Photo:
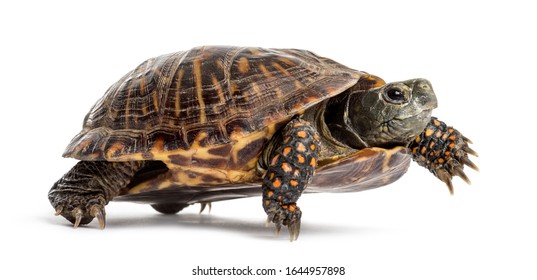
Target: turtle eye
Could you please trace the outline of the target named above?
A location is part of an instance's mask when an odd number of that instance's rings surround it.
[[[387,102],[398,104],[404,103],[406,100],[406,98],[403,92],[403,91],[398,88],[389,88],[385,93],[385,98]]]

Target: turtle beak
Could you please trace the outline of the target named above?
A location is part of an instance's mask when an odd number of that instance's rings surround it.
[[[412,98],[414,103],[417,108],[421,108],[423,111],[430,110],[437,108],[438,104],[436,96],[434,92],[431,84],[428,80],[424,79],[416,79],[412,81]]]

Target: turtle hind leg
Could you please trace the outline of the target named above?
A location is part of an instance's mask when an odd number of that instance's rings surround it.
[[[448,126],[443,122],[433,117],[423,132],[412,141],[408,146],[415,161],[421,166],[426,168],[447,185],[451,194],[453,194],[453,189],[452,180],[453,176],[457,176],[464,180],[466,183],[470,184],[470,180],[464,172],[464,167],[467,166],[477,171],[477,166],[470,160],[469,155],[478,156],[476,152],[468,146],[473,143],[458,131],[452,127]]]
[[[263,207],[268,216],[267,222],[273,222],[276,226],[276,231],[279,232],[283,224],[288,227],[291,241],[296,240],[299,236],[302,212],[296,203],[302,193],[313,176],[319,151],[319,145],[318,136],[314,128],[307,122],[300,119],[294,119],[284,128],[281,143],[275,143],[275,149],[271,155],[267,170],[264,176],[262,188],[263,196]]]
[[[111,200],[120,193],[121,188],[126,187],[137,171],[144,165],[144,161],[126,162],[84,161],[80,161],[68,172],[59,180],[54,184],[48,194],[49,201],[55,210],[57,215],[61,215],[72,223],[76,229],[79,225],[88,224],[96,217],[99,222],[100,228],[105,228],[105,212],[104,207]]]
[[[171,215],[175,214],[179,212],[185,208],[189,206],[189,204],[183,203],[160,203],[158,204],[151,204],[151,207],[162,214]]]

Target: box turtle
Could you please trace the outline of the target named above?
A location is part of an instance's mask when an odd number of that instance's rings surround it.
[[[453,191],[451,179],[455,175],[469,182],[463,170],[465,165],[477,170],[468,155],[478,155],[467,145],[472,142],[456,130],[430,115],[438,103],[431,85],[425,78],[386,83],[379,77],[349,68],[332,60],[304,50],[207,46],[151,58],[113,84],[85,117],[82,131],[72,139],[62,156],[81,160],[54,185],[47,196],[57,213],[77,226],[97,219],[102,229],[105,225],[105,206],[110,200],[132,201],[149,203],[159,212],[173,214],[194,203],[206,204],[216,201],[261,195],[264,210],[279,232],[282,225],[288,226],[291,240],[298,238],[302,213],[296,202],[303,192],[351,192],[374,188],[394,182],[406,172],[411,159],[429,170]]]

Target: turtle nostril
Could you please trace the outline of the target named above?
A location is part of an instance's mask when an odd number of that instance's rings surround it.
[[[422,106],[428,103],[429,98],[427,98],[426,94],[422,93],[423,92],[419,92],[418,91],[417,96],[419,96],[417,102],[418,100],[418,104],[422,105]]]
[[[436,108],[437,106],[437,100],[435,94],[431,91],[420,91],[415,94],[416,99],[416,103],[420,106],[424,108]]]
[[[425,91],[429,91],[433,89],[432,88],[428,80],[422,79],[416,79],[414,83],[414,87],[417,88],[421,89]]]

